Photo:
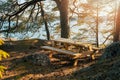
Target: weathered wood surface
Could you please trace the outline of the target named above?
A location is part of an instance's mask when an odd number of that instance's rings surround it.
[[[93,51],[86,51],[82,53],[76,53],[71,51],[65,50],[60,49],[48,46],[42,46],[39,48],[50,50],[59,52],[65,54],[75,56],[83,57],[87,57],[88,55],[88,57],[94,53]]]
[[[94,59],[94,54],[93,56],[94,52],[92,51],[88,51],[81,53],[76,53],[71,51],[59,49],[54,47],[48,46],[42,46],[39,48],[49,50],[53,52],[50,52],[50,57],[52,57],[54,51],[68,55],[74,59],[75,61],[74,62],[74,66],[77,66],[78,60],[78,59],[82,58],[89,57],[92,59]]]
[[[60,49],[48,46],[42,46],[39,48],[50,50],[59,52],[65,54],[71,55],[75,55],[76,53],[71,51],[65,50]]]
[[[69,50],[68,46],[72,46],[70,45],[74,46],[88,49],[90,51],[95,51],[103,49],[105,47],[98,47],[100,48],[96,47],[94,47],[96,46],[90,43],[77,41],[71,39],[59,38],[60,39],[55,39],[51,40],[52,47],[53,46],[58,47],[56,46],[61,46],[61,44],[65,44],[63,45],[67,48],[66,49],[68,48]]]
[[[89,43],[85,43],[72,40],[71,39],[59,38],[60,39],[56,39],[50,40],[54,42],[65,43],[75,45],[83,46],[84,47],[88,47],[92,45]]]

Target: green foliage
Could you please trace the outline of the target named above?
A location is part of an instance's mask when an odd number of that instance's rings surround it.
[[[10,55],[6,52],[2,50],[0,50],[0,61],[4,58],[8,58],[9,56]],[[0,79],[2,77],[2,73],[3,73],[5,69],[8,69],[4,66],[1,66],[0,64]],[[4,41],[2,40],[0,40],[0,45],[4,44]]]

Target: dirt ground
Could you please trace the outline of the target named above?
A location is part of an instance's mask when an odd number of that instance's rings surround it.
[[[51,62],[51,65],[47,66],[39,66],[28,63],[21,60],[22,58],[23,57],[28,55],[33,54],[36,52],[43,53],[47,55],[48,53],[48,51],[37,50],[35,49],[33,50],[29,50],[25,51],[27,50],[21,51],[15,51],[7,52],[10,54],[10,58],[8,58],[4,60],[0,63],[3,63],[1,64],[7,67],[7,69],[3,75],[3,76],[2,80],[77,80],[76,78],[71,75],[74,72],[86,67],[89,67],[90,65],[95,63],[95,61],[80,61],[78,65],[79,66],[74,67],[71,62],[72,61],[61,61],[58,59],[54,58],[50,58]]]
[[[102,55],[103,51],[102,53],[103,50],[99,51],[100,53],[101,54],[96,54],[97,59],[95,60],[85,59],[80,59],[78,64],[77,66],[73,66],[73,60],[67,58],[69,58],[69,57],[65,55],[62,55],[58,53],[54,55],[53,56],[50,60],[51,64],[48,66],[40,66],[29,63],[23,60],[26,56],[37,53],[42,54],[44,54],[48,56],[49,52],[49,51],[37,49],[36,46],[32,45],[27,45],[31,43],[28,39],[28,42],[26,41],[19,42],[19,44],[17,44],[14,46],[7,46],[6,48],[6,44],[3,48],[3,50],[8,52],[10,55],[10,57],[1,61],[0,63],[1,63],[0,65],[3,65],[7,67],[7,68],[3,74],[3,76],[1,80],[120,80],[120,56],[115,56],[111,58],[107,59],[103,59],[102,61],[99,59],[98,58]],[[44,45],[39,43],[45,43],[40,41],[42,40],[39,40],[37,44],[37,46],[39,46]],[[36,42],[36,40],[31,41],[34,42]],[[26,43],[24,46],[23,48],[23,45],[25,43]],[[112,52],[114,53],[114,49]],[[119,46],[118,49],[116,50],[119,50]],[[117,47],[112,47],[115,48]],[[111,49],[110,50],[111,52]],[[64,59],[66,60],[63,60]]]

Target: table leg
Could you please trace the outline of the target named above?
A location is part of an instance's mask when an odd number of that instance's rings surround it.
[[[78,60],[77,58],[74,62],[74,65],[72,66],[77,66],[78,62]]]

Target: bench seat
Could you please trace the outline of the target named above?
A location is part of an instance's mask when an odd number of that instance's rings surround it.
[[[67,55],[71,56],[74,60],[75,58],[74,66],[76,66],[78,61],[78,59],[86,57],[92,57],[93,51],[87,51],[82,53],[78,53],[67,50],[59,49],[54,47],[48,46],[42,46],[39,48],[43,49],[53,51],[49,54],[52,55],[54,51]]]

